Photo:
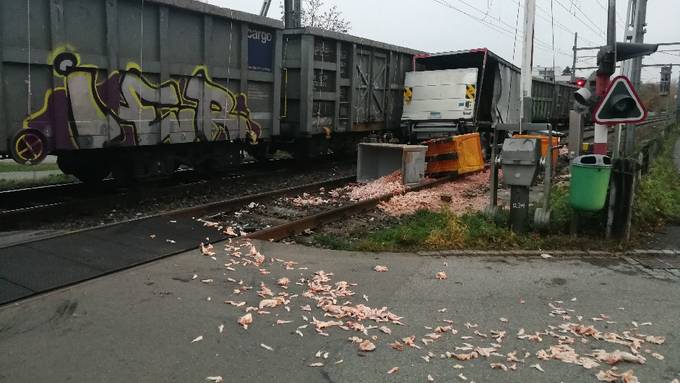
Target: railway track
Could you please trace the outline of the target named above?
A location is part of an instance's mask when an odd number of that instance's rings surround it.
[[[6,304],[168,257],[196,249],[202,237],[206,243],[215,244],[233,237],[230,232],[210,221],[218,217],[226,217],[236,213],[251,214],[258,205],[276,205],[277,200],[290,202],[297,196],[339,190],[353,181],[355,177],[343,177],[260,193],[179,210],[91,229],[82,230],[0,249],[0,305]],[[396,192],[359,202],[347,201],[317,209],[301,209],[299,214],[284,222],[280,218],[270,217],[279,220],[279,224],[263,224],[249,232],[241,231],[239,238],[271,240],[280,240],[333,221],[374,208],[379,203],[392,197],[400,192]],[[432,187],[451,180],[445,177],[406,190],[412,191]]]
[[[64,202],[60,200],[87,198],[89,196],[105,194],[123,193],[131,190],[158,187],[170,187],[174,185],[186,184],[203,182],[212,178],[216,179],[237,178],[240,173],[261,169],[269,166],[275,169],[279,169],[290,163],[284,160],[268,162],[264,164],[256,162],[244,163],[237,172],[231,172],[219,173],[212,177],[208,177],[191,169],[185,169],[179,170],[170,178],[158,181],[150,181],[142,182],[137,185],[127,186],[120,185],[113,179],[106,179],[99,183],[88,184],[78,181],[70,183],[66,183],[4,190],[0,190],[0,211],[28,208],[38,205]]]
[[[26,227],[35,228],[37,222],[43,224],[53,221],[62,220],[66,217],[77,219],[79,215],[95,216],[98,212],[109,209],[128,209],[151,204],[158,200],[172,201],[173,198],[181,199],[187,196],[206,194],[221,188],[226,184],[256,184],[258,180],[288,172],[293,174],[333,167],[338,164],[343,165],[346,161],[327,160],[308,165],[303,170],[294,160],[282,160],[265,163],[252,163],[246,165],[237,172],[209,178],[192,171],[181,172],[171,179],[140,184],[133,187],[119,188],[113,180],[95,186],[78,183],[56,185],[0,192],[0,230],[14,230]]]

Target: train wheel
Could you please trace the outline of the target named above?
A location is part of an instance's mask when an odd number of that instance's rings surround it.
[[[29,165],[40,163],[48,155],[47,141],[43,133],[34,129],[22,129],[15,135],[11,149],[12,156],[16,162]]]

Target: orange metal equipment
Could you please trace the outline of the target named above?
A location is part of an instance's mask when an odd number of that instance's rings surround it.
[[[540,140],[541,144],[541,154],[542,158],[546,158],[548,151],[548,145],[549,137],[546,135],[534,134],[536,135],[525,134],[521,135],[517,134],[512,136],[515,138],[519,138],[536,139]],[[553,173],[556,167],[559,154],[559,150],[560,138],[553,135],[552,140],[553,153],[552,156]]]
[[[483,170],[485,165],[481,145],[480,137],[479,133],[474,133],[463,135],[431,140],[423,143],[429,147],[426,156],[427,166],[426,171],[426,175],[431,176],[443,176],[451,174],[456,174],[460,175]]]

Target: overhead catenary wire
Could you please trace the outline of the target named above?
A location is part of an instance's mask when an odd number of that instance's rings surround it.
[[[602,30],[598,28],[592,27],[594,26],[588,23],[587,23],[577,16],[575,12],[571,13],[573,12],[567,8],[561,1],[557,0],[554,1],[559,5],[568,13],[573,16],[578,21],[592,31],[598,35],[604,38],[606,33]],[[587,18],[590,22],[594,24],[590,18]]]
[[[499,33],[508,37],[512,37],[513,31],[507,28],[502,25],[492,23],[474,15],[469,12],[457,7],[445,0],[431,0],[438,4],[456,11],[469,17],[478,22]],[[550,52],[550,44],[544,42],[538,39],[535,40],[537,48],[545,50]],[[562,51],[558,51],[557,53],[566,57],[571,57],[571,54]],[[478,12],[484,12],[478,9],[477,9]]]
[[[546,14],[544,15],[537,13],[537,16],[543,20],[551,23],[570,35],[573,35],[575,31],[567,27],[558,21],[548,18],[551,16],[549,12],[545,10],[537,4],[537,10],[541,11]],[[589,44],[595,45],[597,43],[590,40],[579,35],[579,39]]]
[[[486,16],[478,21],[487,22],[486,18],[489,14],[489,10],[484,11],[471,4],[465,0],[457,0],[457,1]],[[505,22],[501,17],[495,18],[494,16],[493,20],[496,20],[504,26],[503,28],[507,33],[511,33],[514,26]],[[544,42],[537,38],[534,39],[540,47],[541,45],[543,49],[548,50],[550,46],[548,43]],[[559,53],[566,56],[570,56],[569,54],[560,51]],[[448,0],[443,2],[448,3]],[[474,18],[476,16],[470,16]],[[519,4],[519,1],[516,3]]]
[[[602,31],[602,33],[606,35],[606,32],[602,29],[601,29],[599,24],[594,22],[588,15],[587,13],[583,11],[581,7],[577,4],[576,5],[575,0],[570,0],[570,2],[571,6],[581,13],[584,18],[589,21],[592,26],[597,29],[601,31]],[[576,17],[575,13],[574,14]]]
[[[607,15],[608,12],[608,8],[606,5],[602,4],[601,0],[596,0],[597,5],[604,10]],[[621,24],[625,25],[626,23],[625,19],[622,17],[618,11],[618,7],[617,9],[616,16],[618,20]]]
[[[543,20],[551,23],[550,17],[551,13],[537,3],[536,6],[538,11],[544,12],[544,16],[537,11],[537,16]],[[556,20],[553,20],[556,26],[565,32],[569,33],[571,37],[575,31],[569,28],[563,24]],[[584,37],[581,33],[579,36],[579,40],[586,42],[588,44],[594,45],[598,45],[598,43],[592,41]],[[514,4],[520,5],[520,1],[516,0]]]

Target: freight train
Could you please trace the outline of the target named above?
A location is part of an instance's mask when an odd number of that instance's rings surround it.
[[[189,0],[3,0],[0,4],[0,84],[0,154],[23,164],[39,163],[47,154],[56,155],[60,169],[84,181],[99,181],[111,173],[118,179],[143,178],[172,174],[181,163],[209,172],[237,165],[244,151],[261,158],[281,147],[302,156],[314,156],[333,146],[338,152],[367,135],[399,122],[404,75],[417,51],[312,28],[284,30],[282,22]]]
[[[239,165],[245,152],[262,159],[281,149],[307,159],[330,152],[351,152],[362,139],[397,141],[400,137],[406,73],[413,70],[414,62],[423,52],[314,28],[285,29],[280,21],[188,0],[2,0],[0,10],[0,155],[28,165],[38,163],[48,155],[56,155],[61,170],[86,182],[96,182],[112,174],[116,179],[129,180],[171,175],[182,164],[210,173]],[[494,99],[481,94],[496,91],[487,74],[510,66],[495,56],[486,55],[488,63],[479,67],[474,117],[469,123],[480,126],[493,121]],[[417,64],[436,63],[436,56]]]

